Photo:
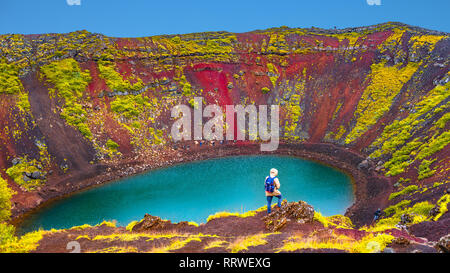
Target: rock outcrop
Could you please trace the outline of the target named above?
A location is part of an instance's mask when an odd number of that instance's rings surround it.
[[[149,214],[145,214],[144,218],[139,222],[132,227],[131,231],[134,232],[158,231],[164,230],[170,228],[170,229],[179,230],[189,225],[188,222],[184,221],[176,223],[173,223],[169,220],[164,220],[157,216],[153,216]]]
[[[303,201],[293,202],[288,202],[284,200],[281,205],[281,208],[276,207],[269,215],[263,217],[266,227],[270,231],[275,232],[280,230],[290,221],[295,221],[299,223],[311,223],[314,218],[314,208],[310,205]]]
[[[154,216],[147,214],[145,214],[144,218],[132,228],[133,233],[134,232],[139,232],[151,230],[155,230],[162,229],[167,226],[167,225],[169,221],[162,220],[160,217]]]
[[[440,252],[449,253],[450,253],[450,234],[447,235],[440,238],[440,239],[435,246]]]

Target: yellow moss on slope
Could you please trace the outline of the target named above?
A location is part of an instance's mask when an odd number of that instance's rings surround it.
[[[430,210],[435,206],[427,201],[414,204],[411,208],[407,206],[412,202],[409,200],[402,200],[396,204],[388,207],[384,210],[385,216],[379,220],[373,225],[360,227],[360,229],[370,232],[379,232],[388,230],[393,229],[399,229],[398,225],[401,221],[402,215],[407,214],[412,217],[412,222],[409,224],[418,224],[418,223],[431,220]]]
[[[365,38],[365,35],[357,32],[348,32],[348,33],[330,34],[329,36],[333,37],[338,38],[340,43],[344,41],[344,40],[348,40],[349,41],[348,46],[355,46],[359,38]]]
[[[402,28],[398,28],[399,27],[391,29],[393,32],[384,42],[377,47],[381,50],[382,54],[387,48],[397,46],[395,45],[399,44],[402,38],[404,33],[406,30]]]
[[[44,234],[49,232],[40,230],[38,231],[30,232],[21,237],[17,237],[13,236],[7,239],[0,243],[0,253],[27,253],[34,250],[38,247],[38,242],[42,239]],[[0,232],[4,224],[0,223]]]
[[[19,78],[19,68],[14,64],[8,64],[5,59],[0,59],[0,94],[11,94],[9,95],[15,94],[17,98],[16,101],[16,105],[21,112],[30,112],[30,104],[28,98],[28,92],[25,91],[23,86]]]
[[[240,252],[244,250],[248,250],[248,247],[252,247],[260,245],[263,245],[267,243],[266,237],[270,235],[277,234],[275,233],[266,233],[262,234],[258,234],[240,238],[236,239],[234,242],[230,243],[227,249],[229,249],[232,253],[236,253]]]
[[[394,66],[386,66],[384,61],[371,66],[372,71],[368,78],[371,82],[365,90],[358,104],[355,115],[356,119],[356,125],[347,136],[345,141],[347,144],[354,141],[368,130],[372,126],[390,109],[393,100],[400,91],[404,84],[408,81],[418,68],[418,64],[409,62],[407,66],[401,67],[401,64]]]
[[[237,39],[235,35],[231,33],[209,32],[211,33],[195,33],[172,37],[168,36],[155,36],[151,37],[152,42],[158,47],[159,55],[164,56],[177,56],[181,55],[184,56],[198,54],[200,58],[214,57],[217,60],[221,60],[225,61],[233,57],[229,54],[235,50],[233,46]]]
[[[0,175],[0,223],[8,220],[11,214],[11,200],[10,202],[11,197],[15,194],[15,192],[9,188],[6,180],[4,180]]]
[[[436,221],[443,215],[448,212],[448,204],[450,201],[450,194],[445,194],[438,200],[437,204],[436,204],[439,209],[439,211],[437,215],[432,219],[435,221]]]
[[[73,59],[65,59],[60,61],[56,61],[41,67],[41,71],[46,77],[48,82],[52,83],[57,91],[57,93],[63,100],[63,104],[60,115],[68,124],[77,128],[87,139],[92,139],[92,134],[87,123],[87,112],[81,103],[82,98],[88,84],[92,79],[89,72],[81,70],[77,61]],[[56,90],[49,89],[52,94]]]
[[[0,94],[2,93],[11,94],[15,94],[22,91],[23,89],[22,83],[20,81],[18,75],[18,67],[13,64],[8,64],[5,59],[1,59],[0,62]]]
[[[36,166],[40,165],[42,166],[41,162],[35,159],[30,159],[26,156],[22,158],[20,162],[8,168],[6,172],[11,178],[14,182],[23,187],[25,190],[30,191],[36,190],[39,187],[45,182],[45,178],[31,179],[26,180],[26,175],[23,173],[29,173],[38,172],[42,171]]]
[[[279,76],[278,74],[278,70],[275,65],[274,65],[271,63],[267,63],[267,66],[269,74],[270,81],[272,82],[273,87],[275,87]]]
[[[430,120],[434,114],[445,111],[450,107],[449,103],[441,105],[441,102],[445,101],[450,95],[449,91],[450,83],[448,83],[444,86],[436,86],[417,102],[406,118],[399,120],[395,120],[384,128],[383,133],[370,146],[377,149],[369,156],[376,158],[391,153],[393,157],[383,165],[387,170],[386,175],[396,175],[404,172],[408,166],[414,163],[414,161],[424,159],[445,148],[450,142],[450,132],[443,130],[447,121],[444,116],[436,122],[436,126],[432,127],[430,131],[434,135],[431,137],[418,137],[412,140],[408,140],[418,131],[421,130],[426,123],[425,119],[419,118],[425,115],[430,116],[426,119]]]
[[[358,241],[345,235],[338,235],[333,233],[332,236],[324,238],[318,238],[314,236],[305,237],[299,236],[293,236],[284,241],[284,245],[276,250],[279,252],[290,252],[305,249],[338,249],[353,253],[367,253],[380,252],[395,238],[388,234],[369,234]]]
[[[254,216],[255,216],[257,212],[262,211],[266,209],[266,207],[262,207],[256,210],[250,211],[244,213],[232,212],[222,211],[224,212],[218,212],[213,215],[208,216],[207,221],[208,222],[214,219],[226,217],[234,216],[238,217],[243,218]]]
[[[115,63],[108,61],[103,60],[99,60],[98,65],[99,70],[100,74],[100,77],[104,79],[109,88],[114,91],[138,91],[144,87],[142,80],[136,77],[136,81],[133,85],[128,79],[124,80],[121,74],[116,71],[116,67]]]
[[[9,188],[7,182],[0,175],[0,253],[20,253],[29,252],[35,249],[38,245],[38,243],[46,232],[41,230],[29,233],[19,238],[15,236],[15,227],[7,223],[10,217],[11,213],[11,203],[10,198],[16,193]]]
[[[436,43],[440,41],[442,39],[446,37],[447,36],[433,35],[422,35],[418,36],[415,36],[411,37],[410,41],[411,41],[414,43],[413,48],[416,49],[419,47],[426,46],[428,46],[430,51],[432,51],[434,48]]]
[[[332,226],[337,228],[341,228],[348,229],[353,227],[353,225],[352,221],[348,217],[341,215],[336,215],[327,217],[323,216],[320,212],[316,211],[314,213],[314,221],[317,221],[323,224],[324,227],[327,227]]]
[[[294,140],[298,140],[301,138],[295,134],[296,130],[300,123],[300,119],[302,118],[303,114],[300,104],[304,96],[305,81],[300,81],[295,84],[295,93],[290,97],[289,101],[286,101],[285,109],[286,113],[286,121],[284,125],[284,133],[286,138]]]

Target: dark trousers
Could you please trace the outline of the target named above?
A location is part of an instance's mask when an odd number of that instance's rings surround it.
[[[268,196],[267,197],[267,212],[270,213],[271,213],[271,203],[274,196]],[[281,206],[282,195],[281,194],[277,196],[274,197],[277,197],[278,199],[278,207],[282,207]]]

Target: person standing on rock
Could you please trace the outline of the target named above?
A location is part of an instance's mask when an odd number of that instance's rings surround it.
[[[266,177],[265,182],[265,193],[267,200],[267,212],[271,214],[271,203],[274,196],[278,198],[278,203],[277,205],[279,209],[281,207],[281,203],[282,197],[280,190],[279,192],[280,185],[281,187],[278,177],[277,179],[278,171],[278,170],[274,168],[273,167],[270,171],[270,175]]]

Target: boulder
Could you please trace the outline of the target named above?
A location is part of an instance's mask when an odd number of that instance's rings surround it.
[[[403,246],[407,246],[411,243],[407,238],[403,237],[397,237],[393,239],[391,243]]]
[[[395,250],[393,248],[387,247],[383,250],[383,253],[395,253]]]
[[[168,79],[164,79],[161,81],[160,82],[161,85],[166,85],[170,83],[170,80]]]
[[[59,192],[59,189],[56,187],[51,187],[50,186],[49,191],[54,192]]]
[[[65,170],[67,170],[69,167],[68,163],[64,162],[59,165],[60,169]]]
[[[435,246],[436,249],[441,252],[446,253],[450,253],[450,234],[448,234],[444,236],[440,238],[440,239]]]
[[[402,214],[401,217],[401,221],[398,223],[401,225],[405,225],[409,223],[412,223],[413,219],[413,216],[409,214]]]
[[[357,168],[360,169],[368,169],[369,167],[369,161],[366,159],[362,161],[358,164]]]
[[[20,163],[21,162],[21,158],[14,158],[12,161],[12,165],[14,166]]]
[[[31,178],[34,179],[39,179],[41,176],[41,172],[39,171],[35,171],[31,173]]]
[[[303,201],[295,202],[289,202],[283,201],[281,206],[278,210],[277,207],[268,215],[262,218],[267,229],[273,232],[277,231],[281,229],[290,221],[295,221],[301,223],[311,223],[314,218],[314,208],[310,205]]]
[[[150,215],[149,214],[145,214],[144,218],[132,228],[133,233],[134,232],[140,232],[148,230],[163,229],[170,221],[163,220],[159,217]]]
[[[446,75],[445,77],[441,79],[438,83],[440,85],[444,85],[450,81],[450,76]]]
[[[434,217],[439,214],[440,210],[440,207],[437,205],[431,209],[428,214],[430,217]]]

